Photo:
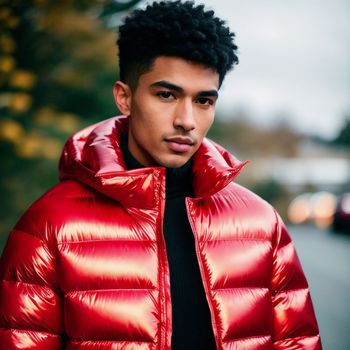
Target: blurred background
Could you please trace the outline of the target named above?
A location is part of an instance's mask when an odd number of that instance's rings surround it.
[[[226,20],[235,33],[239,51],[240,63],[227,77],[221,90],[216,121],[209,136],[222,144],[240,159],[249,159],[250,163],[236,181],[253,190],[276,207],[287,223],[309,282],[325,350],[348,350],[350,346],[350,53],[350,4],[349,0],[267,1],[250,0],[244,1],[205,0],[196,2],[205,4]],[[65,141],[72,133],[89,124],[118,114],[112,98],[112,85],[118,77],[116,39],[116,29],[122,18],[131,8],[147,6],[148,1],[76,0],[51,1],[47,0],[0,0],[0,253],[3,248],[9,231],[32,201],[57,182],[57,162]]]

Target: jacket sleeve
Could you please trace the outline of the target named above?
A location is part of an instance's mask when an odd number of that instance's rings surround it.
[[[279,350],[298,350],[296,349],[318,350],[322,349],[317,323],[310,295],[309,287],[297,255],[292,241],[280,217],[276,214],[277,220],[275,236],[274,257],[271,288],[273,309],[274,341],[274,349]]]
[[[16,349],[55,350],[62,349],[62,342],[60,334],[62,333],[62,303],[57,286],[55,268],[55,262],[53,250],[47,240],[48,232],[42,232],[48,229],[39,213],[30,209],[11,232],[1,258],[0,264],[0,349],[12,350]]]

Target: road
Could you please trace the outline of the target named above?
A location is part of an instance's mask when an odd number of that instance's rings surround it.
[[[323,350],[350,350],[350,235],[332,233],[326,230],[322,230],[309,226],[289,226],[288,228],[294,241],[302,265],[309,282],[311,293],[320,329],[323,346]]]

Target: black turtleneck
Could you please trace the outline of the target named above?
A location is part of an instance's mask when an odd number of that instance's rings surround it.
[[[169,265],[173,317],[172,350],[215,350],[216,346],[211,325],[210,314],[200,274],[196,253],[193,233],[188,220],[185,202],[185,198],[193,196],[193,191],[191,183],[191,160],[179,168],[166,168],[166,197],[163,227]],[[127,170],[144,167],[133,157],[128,148],[127,141],[127,135],[123,135],[121,146]]]

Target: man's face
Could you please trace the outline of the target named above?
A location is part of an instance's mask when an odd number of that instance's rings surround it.
[[[186,163],[198,149],[214,120],[216,100],[218,96],[219,76],[215,71],[202,65],[193,63],[179,58],[162,56],[157,58],[149,71],[140,76],[137,87],[131,97],[129,123],[129,150],[138,161],[146,166],[163,166],[173,168],[179,167]]]

